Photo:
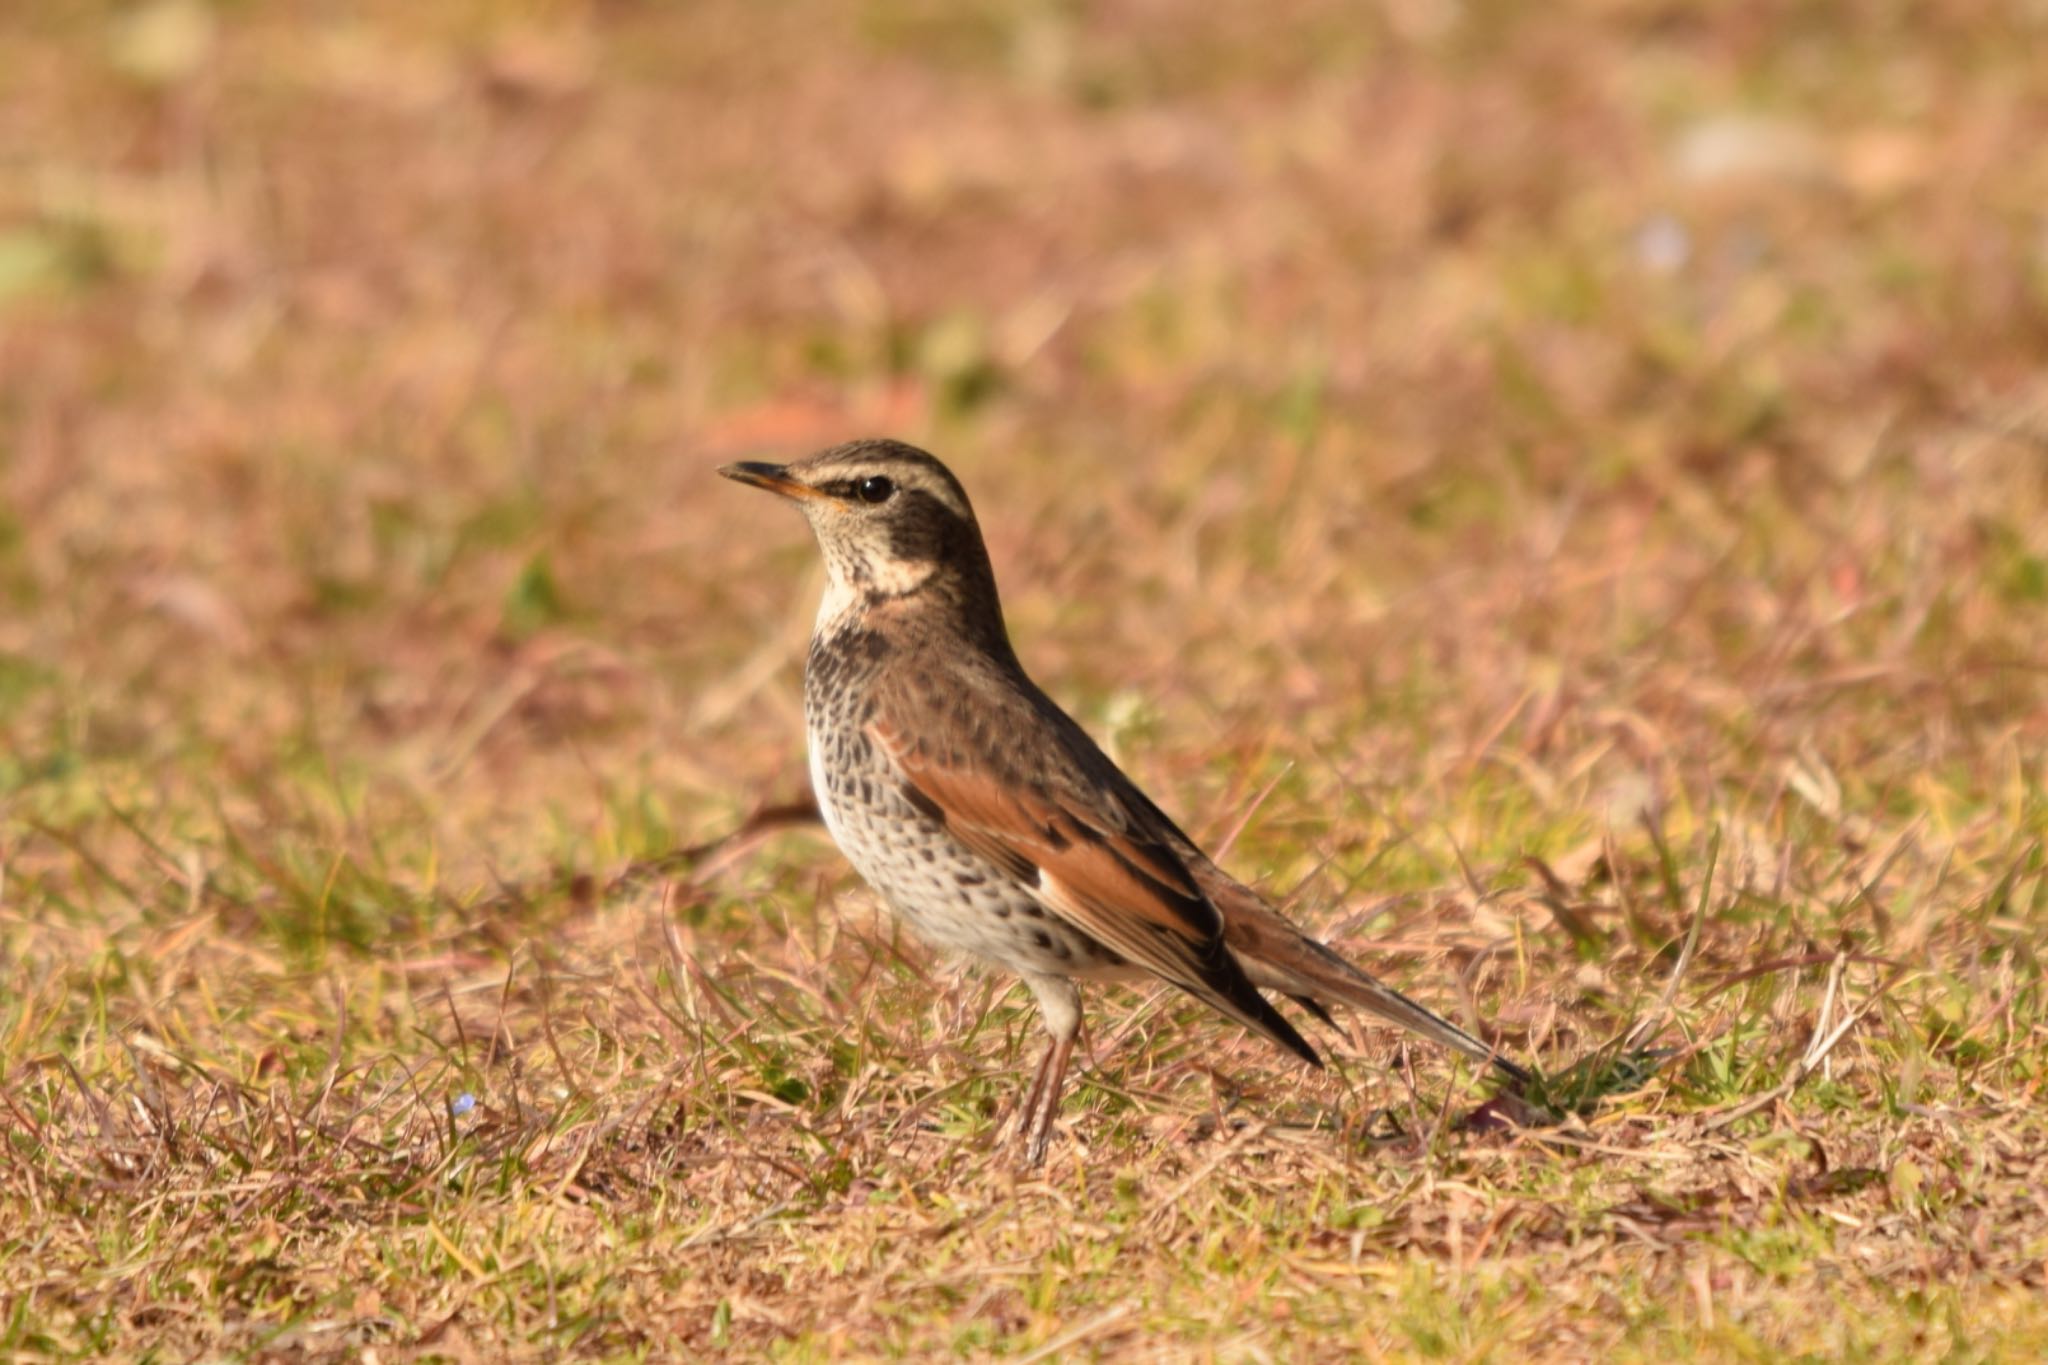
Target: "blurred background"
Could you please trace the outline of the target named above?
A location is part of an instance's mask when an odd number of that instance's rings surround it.
[[[313,848],[383,830],[379,854],[443,872],[651,853],[801,782],[797,671],[818,572],[798,521],[709,477],[715,462],[886,433],[934,447],[978,498],[1026,660],[1113,741],[1163,725],[1138,762],[1216,803],[1248,760],[1321,757],[1293,815],[1322,831],[1374,783],[1502,857],[1549,836],[1501,818],[1507,801],[1569,832],[1647,801],[1770,806],[1799,769],[1827,805],[1900,803],[1932,772],[1981,802],[2042,737],[2048,509],[2048,13],[2039,4],[1508,4],[824,3],[142,3],[7,6],[0,28],[0,770],[14,815],[90,819],[102,800],[301,832]]]
[[[1596,1358],[1624,1332],[1754,1331],[1746,1353],[1888,1354],[2039,1306],[2040,931],[2048,882],[2048,7],[2036,0],[1410,0],[1176,4],[1158,0],[535,0],[16,0],[0,5],[0,1094],[12,1116],[0,1171],[8,1344],[207,1355],[351,1321],[359,1341],[576,1344],[852,1342],[869,1353],[1059,1347],[1074,1321],[1137,1304],[1188,1342],[1352,1340],[1395,1352],[1493,1340]],[[1364,1080],[1299,1071],[1158,996],[1099,1010],[1104,1049],[1067,1110],[1092,1188],[1047,1230],[987,1140],[1036,1044],[1028,1006],[895,940],[824,841],[801,834],[668,882],[608,878],[804,790],[799,676],[821,571],[799,517],[711,474],[726,459],[791,457],[862,434],[907,438],[950,461],[976,499],[1024,661],[1186,827],[1349,953],[1550,1070],[1651,1012],[1695,906],[1712,910],[1676,1006],[1690,1051],[1603,1120],[1601,1154],[1654,1145],[1645,1165],[1427,1133],[1459,1179],[1418,1184],[1361,1130],[1402,1100],[1375,1030],[1332,1042]],[[1791,1093],[1848,1002],[1870,1013],[1797,1100],[1815,1138],[1727,1119]],[[1195,1147],[1226,1092],[1297,1134],[1256,1149]],[[1413,1257],[1376,1298],[1338,1260]],[[1511,1292],[1465,1272],[1484,1246],[1516,1268]],[[1949,1298],[1965,1275],[2020,1288]]]

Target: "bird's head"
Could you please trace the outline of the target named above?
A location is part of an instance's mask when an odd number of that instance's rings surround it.
[[[993,579],[978,524],[959,480],[935,456],[894,440],[862,440],[825,450],[786,465],[744,461],[719,468],[722,476],[779,494],[795,503],[807,518],[824,555],[830,579],[824,615],[931,595],[971,609],[997,612]]]

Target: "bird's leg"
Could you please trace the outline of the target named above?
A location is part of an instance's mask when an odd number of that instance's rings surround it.
[[[1014,1112],[1014,1123],[1009,1137],[1021,1137],[1029,1128],[1040,1102],[1056,1046],[1056,1041],[1049,1041],[1036,1068],[1033,1080],[1024,1099]]]
[[[1036,1101],[1035,1112],[1030,1114],[1024,1162],[1029,1168],[1042,1165],[1049,1143],[1054,1121],[1060,1106],[1064,1077],[1075,1043],[1075,1034],[1070,1033],[1056,1039],[1048,1050],[1045,1064],[1042,1091],[1033,1097]]]
[[[1016,1135],[1025,1141],[1024,1165],[1031,1168],[1042,1164],[1060,1102],[1064,1077],[1081,1026],[1080,993],[1072,979],[1029,974],[1023,978],[1037,998],[1046,1027],[1053,1038],[1040,1063],[1037,1074],[1018,1114]]]

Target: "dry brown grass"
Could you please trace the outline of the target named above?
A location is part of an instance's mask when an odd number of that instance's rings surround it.
[[[0,21],[0,1340],[12,1357],[882,1355],[2032,1358],[2048,1347],[2042,930],[2048,915],[2048,67],[2038,6],[1464,5],[865,4],[10,5]],[[799,830],[611,886],[629,864],[714,838],[802,785],[798,669],[818,574],[799,524],[708,477],[716,460],[875,431],[934,446],[977,496],[1023,657],[1157,796],[1252,876],[1360,958],[1555,1072],[1658,1013],[1696,904],[1708,909],[1661,1038],[1680,1051],[1655,1079],[1544,1135],[1460,1129],[1477,1096],[1463,1070],[1356,1027],[1317,1077],[1167,996],[1105,995],[1051,1164],[1026,1180],[991,1141],[1037,1045],[1027,1000],[901,940],[822,839]]]

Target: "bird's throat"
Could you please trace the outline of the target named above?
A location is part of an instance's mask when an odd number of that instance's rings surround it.
[[[827,633],[827,628],[846,624],[883,605],[908,599],[925,589],[935,578],[939,567],[935,562],[896,560],[877,565],[863,564],[851,572],[831,565],[817,620],[818,633]]]

